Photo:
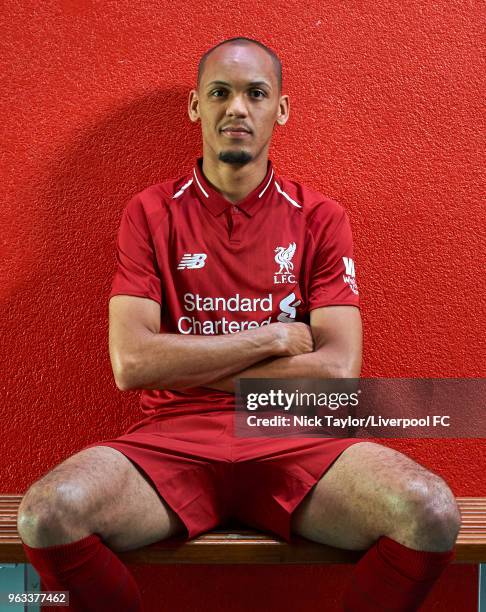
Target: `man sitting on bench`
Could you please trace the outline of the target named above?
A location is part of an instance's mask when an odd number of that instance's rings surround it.
[[[110,353],[116,384],[120,390],[142,389],[141,402],[144,418],[119,437],[90,445],[59,465],[29,488],[19,510],[18,528],[28,557],[48,590],[69,590],[72,610],[139,610],[143,607],[135,581],[115,552],[137,548],[180,534],[192,539],[232,518],[290,540],[292,533],[339,548],[368,550],[357,565],[344,602],[344,610],[416,610],[450,559],[460,524],[459,509],[446,482],[406,456],[382,445],[358,439],[292,438],[238,438],[233,434],[234,382],[236,378],[356,378],[360,375],[362,335],[349,220],[341,205],[300,184],[277,175],[268,157],[273,129],[288,122],[289,98],[282,94],[281,65],[275,53],[257,41],[239,37],[222,42],[200,58],[197,87],[190,92],[188,112],[192,121],[202,121],[203,155],[189,175],[144,189],[130,201],[123,212],[117,246],[117,268],[110,297]]]

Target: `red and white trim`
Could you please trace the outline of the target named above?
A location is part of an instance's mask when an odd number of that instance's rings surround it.
[[[282,190],[278,183],[275,180],[275,185],[278,192],[282,195],[294,206],[298,208],[302,208],[302,205],[301,205],[291,198],[286,192]]]

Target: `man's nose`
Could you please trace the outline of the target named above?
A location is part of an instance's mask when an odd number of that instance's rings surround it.
[[[243,95],[235,95],[230,98],[226,111],[226,114],[229,116],[243,117],[247,115],[247,110],[245,101]]]

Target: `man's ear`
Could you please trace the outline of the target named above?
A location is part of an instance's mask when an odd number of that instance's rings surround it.
[[[189,117],[192,122],[196,122],[200,119],[199,110],[199,100],[197,90],[194,89],[189,92],[188,107],[188,111]]]
[[[289,97],[286,95],[280,97],[278,113],[276,121],[279,125],[285,125],[289,118],[290,106]]]

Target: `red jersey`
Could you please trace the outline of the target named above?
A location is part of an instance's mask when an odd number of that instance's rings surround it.
[[[270,161],[265,179],[252,193],[236,204],[230,203],[207,182],[202,171],[201,158],[189,176],[154,185],[134,196],[124,209],[117,241],[117,267],[110,295],[129,295],[150,298],[161,305],[160,333],[211,335],[237,332],[277,322],[309,321],[310,310],[331,305],[359,306],[350,224],[344,209],[336,202],[296,182],[277,176]],[[142,411],[152,416],[162,409],[175,409],[174,414],[208,408],[222,409],[234,407],[234,395],[202,387],[174,391],[144,390],[141,395]]]

